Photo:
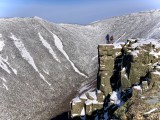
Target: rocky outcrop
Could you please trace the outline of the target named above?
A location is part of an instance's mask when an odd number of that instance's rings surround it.
[[[78,117],[82,119],[93,119],[99,120],[104,119],[106,120],[111,119],[134,120],[153,119],[158,120],[160,111],[159,107],[160,103],[160,93],[159,95],[160,87],[160,65],[159,60],[160,52],[159,45],[158,41],[154,40],[147,40],[129,39],[126,43],[104,44],[98,46],[99,69],[97,77],[97,91],[87,92],[77,97],[71,101],[71,117],[74,118]]]

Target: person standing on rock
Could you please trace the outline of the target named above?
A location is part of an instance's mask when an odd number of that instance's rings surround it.
[[[113,45],[113,36],[110,37],[110,41]]]
[[[110,37],[108,33],[106,36],[106,43],[109,44],[110,42]]]

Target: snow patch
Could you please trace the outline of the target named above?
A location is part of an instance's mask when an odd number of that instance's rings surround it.
[[[1,77],[1,79],[4,80],[2,81],[6,83],[7,82],[5,78]]]
[[[84,106],[81,112],[81,116],[85,116],[85,111]]]
[[[136,51],[132,51],[131,54],[132,55],[138,57],[139,51],[140,50],[134,50]]]
[[[96,100],[97,98],[95,90],[94,92],[88,92],[89,96],[90,96],[94,99]]]
[[[8,73],[10,74],[11,73],[7,65],[6,64],[5,60],[0,56],[0,67]]]
[[[43,69],[44,73],[47,73],[45,74],[49,75],[49,71]]]
[[[152,74],[160,75],[160,72],[156,71],[151,73],[154,73]]]
[[[98,56],[98,55],[94,57],[93,56],[92,61],[96,59]]]
[[[80,116],[78,114],[72,114],[72,117]]]
[[[18,49],[20,52],[23,58],[34,68],[36,72],[38,72],[41,78],[50,86],[51,86],[51,85],[39,71],[35,64],[35,63],[29,52],[28,52],[23,43],[20,39],[16,38],[16,36],[11,33],[11,37],[9,38],[13,39],[15,45]]]
[[[88,100],[86,101],[85,102],[86,105],[91,105],[92,104],[92,100]]]
[[[0,51],[2,51],[4,46],[5,46],[4,41],[0,41]]]
[[[51,83],[48,82],[42,74],[38,72],[41,78],[50,86],[51,86]]]
[[[123,103],[120,97],[120,91],[113,91],[110,97],[110,98],[111,103],[118,104],[116,105],[121,106]]]
[[[73,106],[74,105],[77,103],[81,102],[80,98],[77,96],[76,98],[72,99]]]
[[[125,72],[126,70],[126,68],[124,66],[122,69],[122,72]]]
[[[158,52],[158,53],[152,50],[149,54],[151,54],[157,58],[158,58],[159,55],[160,57],[160,52]]]
[[[155,111],[159,109],[156,108],[154,108],[149,111],[143,114],[145,115],[150,114]]]
[[[85,93],[81,95],[80,98],[81,99],[85,99],[86,101],[87,97]]]
[[[138,86],[134,86],[133,88],[138,90],[142,90],[141,86],[137,85]]]
[[[143,46],[144,44],[148,44],[152,43],[150,44],[155,45],[155,48],[160,48],[160,41],[156,39],[138,39],[138,41],[136,43],[132,44],[131,48],[132,47],[135,48],[139,46]]]
[[[17,76],[17,70],[12,68],[11,68],[15,75],[16,74]]]
[[[141,86],[137,85],[138,86],[133,86],[133,89],[141,91],[142,94],[142,90]]]
[[[5,45],[3,40],[1,38],[2,38],[2,34],[0,34],[0,39],[1,39],[0,42],[0,51],[2,51]]]
[[[8,68],[12,68],[11,69],[14,73],[15,74],[17,75],[17,70],[12,67],[8,62],[8,56],[6,59],[2,58],[2,57],[0,58],[4,60],[3,61],[10,67]]]
[[[113,43],[114,47],[114,49],[117,48],[115,49],[120,48],[122,48],[121,44],[122,45],[126,44],[124,42],[120,42],[116,43],[117,42]]]
[[[56,54],[54,52],[49,43],[44,39],[40,33],[38,33],[40,40],[44,46],[48,49],[49,53],[51,54],[54,59],[60,63],[62,62],[58,59],[58,58]]]
[[[72,61],[70,59],[66,52],[64,51],[62,42],[61,41],[58,37],[58,36],[54,34],[51,32],[54,38],[54,41],[56,46],[66,58],[68,60],[75,71],[76,72],[81,75],[85,77],[86,78],[88,78],[88,76],[87,76],[83,73],[78,70],[78,68],[76,68],[76,67]]]
[[[6,90],[9,90],[6,84],[4,83],[2,83]]]
[[[92,103],[95,104],[102,104],[97,101],[97,100],[93,100]]]

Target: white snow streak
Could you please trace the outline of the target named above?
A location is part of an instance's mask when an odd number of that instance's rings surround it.
[[[9,90],[6,84],[4,83],[2,83],[3,85],[6,89],[7,90]]]
[[[17,70],[12,67],[8,62],[8,56],[6,59],[2,58],[0,58],[4,60],[3,61],[10,67],[8,68],[12,68],[11,69],[14,73],[15,74],[17,75]]]
[[[11,68],[15,75],[16,74],[17,76],[17,70],[12,68]]]
[[[0,41],[0,51],[2,51],[4,46],[5,46],[4,41]]]
[[[1,38],[2,38],[2,34],[0,34],[0,47],[0,51],[2,51],[4,46],[5,46],[4,42]]]
[[[2,77],[1,80],[2,78],[3,82],[7,83],[5,82],[7,82],[5,78]]]
[[[124,35],[125,37],[126,32],[118,38],[114,43],[117,43]]]
[[[146,114],[144,115],[150,114],[155,111],[159,109],[155,108],[153,109],[152,109],[149,111],[143,114]]]
[[[92,61],[96,59],[97,57],[98,59],[98,55],[96,55],[96,56],[92,58]]]
[[[16,38],[11,32],[11,37],[10,38],[14,40],[14,43],[16,47],[17,47],[21,54],[24,59],[34,68],[36,72],[38,72],[41,78],[50,86],[52,85],[46,80],[45,79],[43,75],[41,74],[36,66],[34,61],[30,54],[26,49],[23,43],[20,39]]]
[[[49,53],[51,54],[54,59],[56,59],[56,61],[60,62],[61,64],[61,62],[58,58],[56,54],[54,52],[49,43],[44,39],[40,33],[38,33],[40,40],[44,46],[48,49]]]
[[[0,77],[1,81],[2,79],[2,84],[3,86],[0,87],[7,89],[5,90],[9,90],[6,84],[4,83],[7,83],[6,79],[2,77]]]
[[[6,71],[6,72],[10,74],[11,73],[10,70],[9,70],[7,65],[6,64],[5,60],[0,56],[0,67]]]
[[[48,70],[44,70],[43,68],[44,74],[45,72],[48,76],[49,75],[49,71]]]
[[[85,74],[81,73],[75,66],[74,64],[70,59],[66,52],[64,51],[62,42],[61,41],[56,35],[51,32],[54,38],[54,41],[56,46],[63,54],[70,63],[75,71],[76,72],[81,75],[87,78],[88,78]]]

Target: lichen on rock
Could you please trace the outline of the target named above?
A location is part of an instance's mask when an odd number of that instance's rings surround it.
[[[84,107],[85,109],[86,120],[91,119],[99,119],[97,120],[106,119],[131,120],[149,120],[153,119],[157,120],[160,119],[159,113],[160,109],[160,93],[159,95],[160,89],[160,72],[159,53],[158,49],[154,43],[157,42],[147,41],[139,41],[136,39],[130,39],[125,43],[120,45],[112,44],[106,44],[98,46],[98,50],[99,68],[97,80],[97,88],[94,92],[96,97],[92,97],[89,93],[85,93],[87,97],[87,100],[82,100],[81,105],[83,106],[78,106],[80,109]],[[81,115],[77,109],[77,114]],[[114,47],[116,46],[122,46],[120,47]],[[71,110],[73,112],[73,106]]]

